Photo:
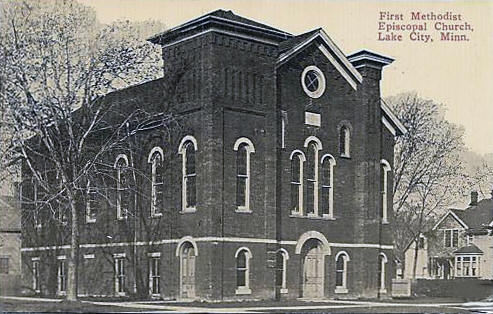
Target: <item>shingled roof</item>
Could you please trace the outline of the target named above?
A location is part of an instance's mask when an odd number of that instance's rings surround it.
[[[475,245],[474,244],[470,244],[470,245],[462,247],[452,253],[456,254],[483,254],[484,252]]]
[[[463,210],[459,209],[450,209],[455,214],[467,225],[469,229],[479,230],[490,224],[493,220],[493,198],[488,198],[480,201],[474,206],[470,206]]]

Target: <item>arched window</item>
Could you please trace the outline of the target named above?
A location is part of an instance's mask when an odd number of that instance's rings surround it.
[[[386,293],[386,287],[385,283],[386,279],[386,269],[385,271],[387,261],[388,261],[386,256],[383,252],[379,254],[378,283],[379,293]]]
[[[129,202],[129,190],[127,176],[128,164],[129,166],[127,155],[121,154],[117,156],[114,166],[116,170],[116,201],[117,215],[117,219],[124,219],[127,217]]]
[[[192,212],[196,210],[196,164],[196,160],[195,156],[197,148],[197,143],[196,139],[192,136],[187,136],[182,139],[179,148],[179,152],[182,156],[182,211],[192,211]]]
[[[296,215],[303,215],[303,162],[305,161],[305,157],[303,153],[298,150],[294,150],[290,157],[291,161],[291,214]]]
[[[95,223],[96,221],[96,190],[90,180],[87,181],[86,192],[86,223]]]
[[[385,160],[381,159],[381,185],[382,191],[381,189],[382,198],[381,215],[382,223],[386,224],[388,221],[388,174],[391,170],[390,164]]]
[[[241,248],[235,253],[236,263],[236,281],[237,285],[236,294],[251,294],[251,290],[249,285],[250,275],[250,260],[252,256],[250,250],[247,248]]]
[[[308,216],[318,216],[318,152],[322,147],[320,140],[313,136],[311,136],[305,140],[305,148],[307,148],[306,160],[307,164],[306,171],[307,197],[307,201],[306,212]]]
[[[340,156],[343,157],[350,157],[350,130],[348,126],[343,124],[340,128],[339,137],[339,148]]]
[[[333,169],[336,164],[334,157],[329,154],[327,154],[322,157],[322,186],[322,216],[328,218],[332,219],[334,216],[334,211],[333,207],[334,199],[333,195],[334,189],[333,180],[334,182],[334,169]]]
[[[234,146],[234,150],[237,151],[236,158],[236,203],[238,211],[250,211],[250,183],[251,179],[250,174],[250,154],[255,152],[253,144],[249,139],[245,138],[241,138],[236,141]]]
[[[346,293],[348,292],[347,287],[347,266],[349,259],[350,261],[349,256],[346,252],[342,251],[337,254],[335,259],[336,261],[336,288],[335,293]]]
[[[148,161],[151,165],[151,198],[150,213],[151,217],[158,217],[162,215],[161,208],[162,210],[163,192],[164,181],[163,178],[163,168],[164,154],[163,150],[159,147],[154,147],[151,151],[148,157]]]
[[[277,252],[276,258],[277,266],[277,273],[276,271],[277,276],[276,281],[278,286],[279,286],[281,294],[286,293],[288,293],[287,284],[287,262],[289,258],[289,256],[288,252],[284,249],[279,249]]]

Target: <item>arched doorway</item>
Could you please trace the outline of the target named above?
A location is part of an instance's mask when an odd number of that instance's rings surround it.
[[[186,299],[191,299],[195,298],[195,264],[196,252],[194,247],[191,242],[186,241],[182,244],[180,248],[180,255],[179,253],[180,261],[180,297]]]
[[[321,241],[317,239],[309,239],[304,244],[302,250],[302,298],[322,298],[324,295],[324,267],[325,263],[324,256],[323,245]]]

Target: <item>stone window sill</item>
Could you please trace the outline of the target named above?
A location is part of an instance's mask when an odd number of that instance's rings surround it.
[[[252,212],[253,211],[246,209],[242,209],[238,208],[235,210],[235,214],[236,213],[251,214]]]
[[[246,287],[239,287],[235,290],[235,294],[238,295],[247,295],[251,294],[251,289]]]
[[[287,294],[288,293],[288,289],[286,288],[281,288],[280,291],[281,294]]]
[[[340,287],[336,287],[335,292],[337,294],[346,294],[348,293],[348,289],[346,288]]]
[[[293,213],[288,217],[293,218],[309,219],[316,220],[335,220],[335,218],[333,217],[329,217],[328,215],[320,216],[308,215],[310,216],[305,216],[298,214],[293,214]]]
[[[189,208],[185,208],[180,211],[181,214],[189,214],[196,213],[196,211],[197,211],[195,207],[187,207]]]
[[[381,287],[379,290],[379,293],[384,294],[388,293],[386,292],[388,291],[384,288],[382,289]]]
[[[162,213],[153,213],[155,214],[151,214],[150,218],[158,218],[162,217]]]

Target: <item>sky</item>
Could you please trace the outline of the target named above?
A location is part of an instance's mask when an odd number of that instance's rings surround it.
[[[465,143],[471,151],[481,154],[493,154],[493,1],[391,1],[267,0],[231,0],[225,1],[191,0],[78,0],[84,4],[94,7],[101,22],[108,23],[118,19],[127,19],[135,21],[152,19],[161,21],[170,28],[217,9],[231,10],[236,14],[264,23],[297,35],[321,26],[345,54],[367,49],[394,58],[394,62],[385,68],[381,84],[383,97],[414,90],[422,97],[441,103],[446,107],[446,118],[451,122],[462,125],[465,130]],[[443,27],[457,28],[451,31],[455,35],[465,35],[461,41],[441,40]],[[412,30],[397,30],[396,27],[423,27],[426,22],[426,30],[416,29],[411,39]],[[431,20],[412,20],[412,14],[419,13],[427,15]],[[390,36],[392,41],[382,40]],[[451,17],[456,20],[443,20]],[[394,27],[387,31],[385,27]]]

